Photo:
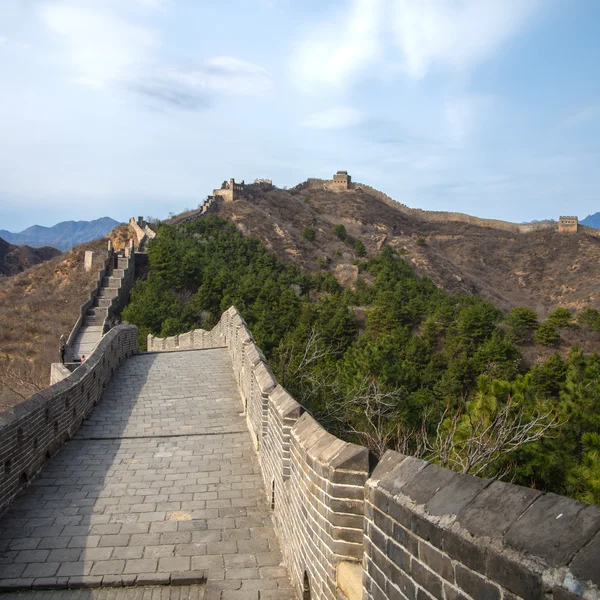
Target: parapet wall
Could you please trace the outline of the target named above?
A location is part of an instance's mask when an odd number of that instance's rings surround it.
[[[310,588],[310,599],[360,599],[362,570],[363,539],[364,486],[368,476],[368,451],[363,447],[345,442],[326,432],[276,381],[245,323],[234,307],[223,313],[220,321],[211,332],[196,330],[187,334],[164,339],[148,336],[148,350],[205,348],[226,346],[229,350],[242,399],[247,422],[258,453],[267,492],[267,499],[273,509],[274,520],[290,575],[299,595]]]
[[[172,339],[148,338],[149,350],[228,347],[243,401],[248,425],[256,445],[267,492],[286,564],[299,597],[322,600],[426,600],[513,599],[567,600],[600,598],[600,507],[514,485],[459,474],[430,463],[390,451],[385,454],[369,478],[369,456],[366,448],[343,441],[324,430],[276,381],[240,314],[231,306],[211,332],[199,330]]]
[[[137,351],[137,328],[129,325],[120,325],[111,330],[100,342],[96,349],[83,364],[65,378],[19,404],[0,413],[0,513],[4,511],[17,494],[21,491],[51,456],[72,436],[100,399],[104,388],[122,362]]]

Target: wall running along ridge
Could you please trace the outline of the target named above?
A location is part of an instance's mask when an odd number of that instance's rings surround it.
[[[82,324],[88,309],[91,307],[97,294],[102,285],[105,274],[112,259],[112,252],[110,251],[105,252],[105,256],[102,268],[99,271],[95,287],[90,292],[88,299],[86,300],[80,305],[79,316],[70,333],[65,343],[67,350],[72,346]]]
[[[70,439],[101,398],[104,389],[116,370],[126,358],[137,352],[137,328],[130,325],[119,325],[104,336],[95,350],[83,364],[61,381],[54,384],[17,405],[0,412],[0,514],[4,511],[15,497],[27,484],[46,462],[66,441]]]
[[[387,451],[369,477],[369,457],[366,448],[342,441],[324,430],[276,381],[240,314],[231,306],[211,332],[200,330],[165,339],[148,336],[148,350],[172,350],[217,347],[229,348],[250,431],[257,450],[286,565],[300,597],[315,599],[383,600],[472,599],[513,600],[517,598],[553,600],[600,599],[600,507],[514,485],[463,475],[416,458]]]

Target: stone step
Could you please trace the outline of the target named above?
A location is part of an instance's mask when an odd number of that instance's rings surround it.
[[[106,297],[113,298],[117,296],[118,296],[119,288],[117,287],[103,287],[98,290],[97,297]]]
[[[115,297],[105,296],[107,297],[101,296],[97,296],[94,300],[93,307],[107,308],[111,306],[113,302],[114,298]]]
[[[121,283],[121,277],[111,277],[113,276],[107,277],[105,276],[102,281],[102,287],[120,287]]]
[[[101,326],[104,322],[104,318],[94,317],[90,316],[86,316],[83,320],[82,325],[85,327],[92,325],[90,326]]]
[[[88,308],[88,309],[85,316],[93,316],[105,318],[108,314],[108,309],[105,307],[95,307],[93,308]]]
[[[124,269],[128,267],[129,263],[129,259],[125,258],[119,258],[118,261],[118,268],[120,269]]]

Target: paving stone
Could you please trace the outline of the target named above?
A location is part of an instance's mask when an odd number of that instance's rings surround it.
[[[91,575],[116,575],[121,574],[125,566],[125,560],[110,560],[106,561],[99,561],[94,563],[92,568]]]
[[[166,584],[172,575],[183,578],[188,571],[206,571],[210,579],[223,585],[216,593],[242,592],[242,581],[248,582],[243,598],[252,598],[255,591],[270,592],[288,575],[279,567],[281,559],[263,490],[260,469],[245,422],[228,353],[224,349],[166,354],[132,356],[117,372],[105,390],[103,399],[71,440],[51,460],[35,481],[0,520],[0,565],[0,578],[31,584],[35,578],[68,577],[71,587],[100,585],[102,578],[114,585],[128,577],[149,592],[125,600],[165,600],[145,585]],[[118,586],[102,598],[117,600]],[[275,572],[264,571],[250,579],[256,570],[275,566]],[[10,568],[15,578],[2,575],[2,567]],[[187,592],[174,600],[196,600]],[[211,373],[210,384],[197,373]],[[29,551],[47,553],[36,555],[18,555]],[[26,568],[36,574],[23,579]],[[231,579],[237,573],[247,579]]]
[[[127,561],[124,569],[124,573],[131,574],[151,573],[155,573],[157,569],[158,563],[158,559],[151,559],[148,558],[144,559],[133,559]]]
[[[51,577],[57,574],[57,572],[60,566],[60,563],[35,563],[31,564],[28,564],[22,574],[22,578],[28,578]]]

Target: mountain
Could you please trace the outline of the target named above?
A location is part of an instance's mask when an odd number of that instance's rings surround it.
[[[19,245],[26,245],[34,247],[51,246],[64,251],[76,245],[100,238],[104,236],[120,223],[106,216],[92,221],[67,221],[59,223],[51,227],[47,227],[36,225],[30,227],[18,233],[14,233],[4,230],[0,230],[0,237],[12,244]]]
[[[0,275],[9,276],[17,274],[35,265],[60,255],[60,251],[54,248],[46,246],[39,248],[32,248],[28,246],[23,246],[13,245],[0,238]]]
[[[589,227],[595,228],[596,229],[600,229],[600,212],[588,216],[579,223],[585,225]]]
[[[403,249],[405,259],[422,275],[428,275],[437,286],[449,292],[458,292],[479,296],[506,310],[516,306],[528,306],[542,316],[559,306],[577,310],[590,306],[600,309],[600,238],[593,229],[581,227],[578,234],[560,234],[552,224],[537,224],[527,233],[519,232],[525,226],[481,219],[455,213],[438,213],[409,208],[368,187],[357,184],[354,190],[330,190],[320,182],[316,185],[309,181],[293,189],[252,190],[231,201],[217,201],[209,209],[236,223],[245,234],[256,236],[282,259],[316,271],[326,268],[345,285],[351,285],[358,277],[357,257],[352,240],[361,239],[370,257],[385,245]],[[332,228],[340,223],[345,227],[351,242],[340,240]],[[308,227],[315,230],[314,242],[307,240],[303,234]]]

